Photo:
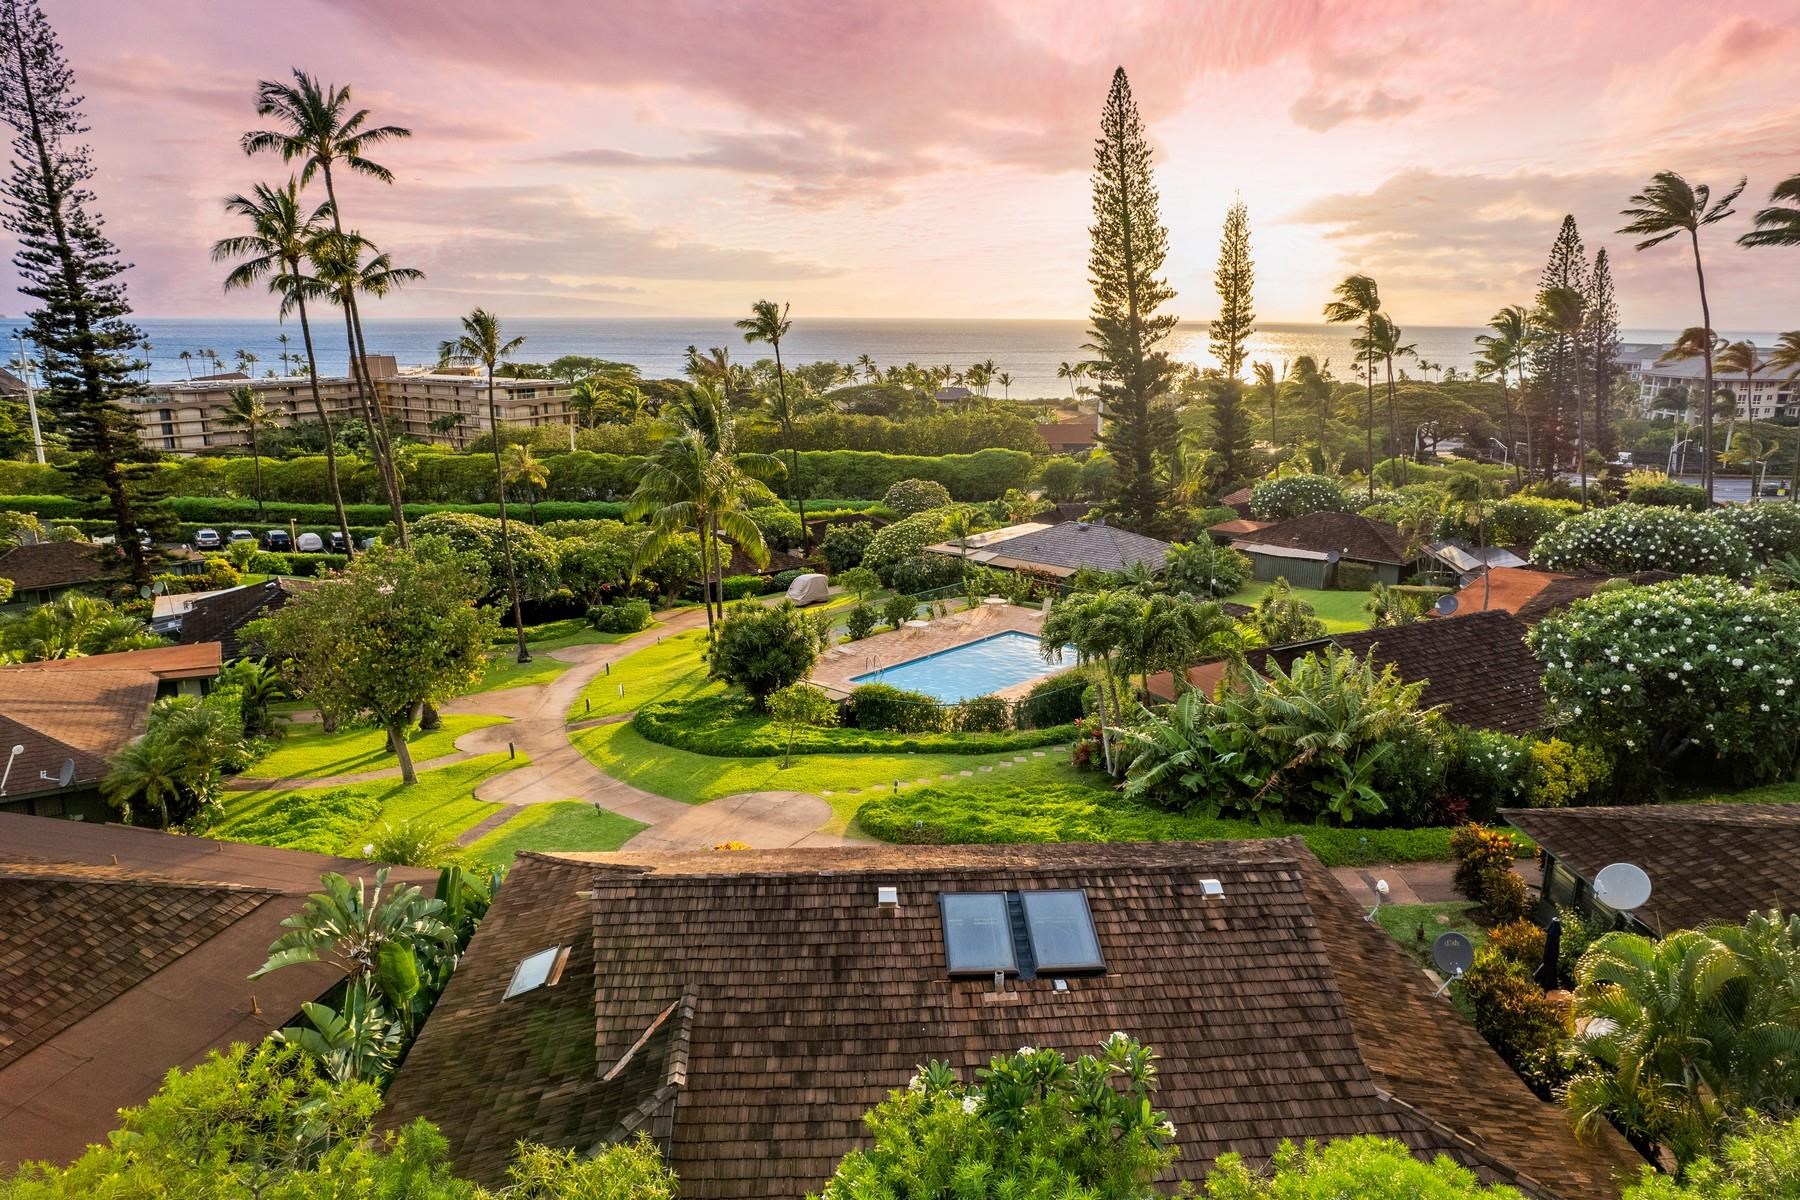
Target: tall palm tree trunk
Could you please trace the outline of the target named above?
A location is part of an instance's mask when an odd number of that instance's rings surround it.
[[[711,558],[711,542],[707,519],[703,513],[696,519],[696,528],[700,560],[700,579],[704,611],[706,616],[709,646],[712,641],[714,621],[711,584],[712,575]]]
[[[1515,434],[1513,409],[1503,367],[1498,378],[1501,386],[1506,439],[1505,457],[1513,465],[1515,472],[1515,484],[1521,480],[1514,441]]]
[[[1375,484],[1374,475],[1375,463],[1373,433],[1374,423],[1373,362],[1372,357],[1367,366],[1366,378],[1367,384],[1366,437],[1366,451],[1368,458],[1368,497],[1372,503],[1374,497]],[[1371,321],[1368,334],[1371,343],[1375,340]]]
[[[1704,377],[1705,395],[1702,416],[1702,440],[1703,446],[1702,483],[1709,509],[1714,500],[1713,408],[1714,398],[1714,378],[1710,313],[1696,227],[1690,231],[1699,293],[1702,308]]]
[[[406,547],[408,543],[403,510],[391,462],[382,449],[381,434],[382,420],[373,396],[372,382],[367,378],[366,366],[358,352],[351,298],[347,294],[340,298],[340,306],[344,313],[347,343],[352,378],[368,431],[369,451],[375,462],[397,531],[400,546]]]
[[[355,351],[367,388],[367,401],[373,417],[371,436],[385,466],[384,481],[388,492],[401,547],[409,546],[399,471],[379,394],[368,368],[368,356],[358,304],[352,291],[349,297],[350,316],[355,342]]]
[[[253,476],[256,498],[258,522],[263,522],[265,518],[264,496],[260,458],[259,421],[253,419],[247,423],[252,447],[253,463]]]
[[[344,540],[347,558],[354,558],[355,550],[341,493],[336,454],[335,435],[329,415],[323,402],[318,383],[317,360],[304,298],[296,294],[296,301],[308,366],[308,380],[314,407],[323,428],[327,469],[328,486],[340,532]],[[298,263],[289,263],[290,269],[297,273]]]
[[[494,379],[494,369],[491,360],[488,365],[487,393],[490,421],[490,430],[496,474],[500,536],[513,612],[517,644],[517,662],[524,663],[532,660],[527,647],[522,618],[522,608],[514,561],[510,543],[506,496]]]
[[[1387,391],[1389,426],[1389,450],[1390,460],[1396,464],[1396,486],[1405,486],[1405,455],[1401,453],[1398,440],[1397,405],[1393,365],[1393,358],[1390,353],[1386,358]]]
[[[799,518],[802,529],[803,552],[810,553],[810,536],[805,517],[805,495],[798,469],[797,448],[791,413],[785,392],[785,375],[778,339],[771,341],[776,362],[778,389],[781,405],[783,432],[789,444],[789,463],[792,491],[797,501]]]

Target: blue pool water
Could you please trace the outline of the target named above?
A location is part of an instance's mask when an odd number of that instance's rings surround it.
[[[928,695],[947,704],[995,692],[1074,664],[1073,647],[1064,647],[1062,662],[1046,662],[1040,654],[1040,639],[1033,635],[1009,630],[973,642],[854,677],[852,683],[880,683]]]

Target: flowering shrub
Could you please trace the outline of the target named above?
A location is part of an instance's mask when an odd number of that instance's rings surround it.
[[[1800,509],[1789,503],[1755,503],[1729,506],[1711,513],[1712,519],[1736,530],[1747,540],[1752,556],[1759,562],[1766,562],[1800,552]]]
[[[1551,738],[1533,744],[1531,750],[1533,777],[1528,803],[1533,807],[1563,807],[1591,802],[1611,778],[1613,764],[1603,747],[1592,744],[1575,745],[1561,739]]]
[[[1522,806],[1528,802],[1532,790],[1533,768],[1531,742],[1513,735],[1453,725],[1449,744],[1444,786],[1445,793],[1463,798],[1467,802],[1467,818],[1477,821],[1490,821],[1498,808]]]
[[[1529,970],[1535,969],[1542,961],[1546,943],[1545,931],[1528,920],[1515,920],[1494,927],[1488,934],[1487,947],[1509,961],[1522,964]]]
[[[936,481],[916,479],[901,479],[890,485],[883,497],[883,504],[901,517],[905,517],[932,509],[945,507],[951,503],[951,497],[944,485]]]
[[[1600,593],[1537,625],[1528,640],[1545,667],[1544,686],[1552,713],[1577,742],[1585,740],[1607,748],[1620,769],[1638,763],[1663,771],[1683,758],[1699,758],[1702,769],[1717,762],[1739,783],[1770,782],[1791,777],[1800,755],[1800,594],[1758,592],[1720,578],[1689,578],[1652,586]]]
[[[1458,827],[1451,835],[1450,850],[1454,863],[1453,884],[1458,892],[1472,901],[1486,904],[1485,887],[1496,873],[1511,874],[1511,865],[1516,853],[1515,843],[1505,833],[1473,824]]]
[[[1250,501],[1251,512],[1258,519],[1269,521],[1281,520],[1321,511],[1348,512],[1353,507],[1336,479],[1317,475],[1289,475],[1258,483],[1252,490]]]
[[[1150,1194],[1149,1184],[1173,1162],[1176,1130],[1165,1114],[1152,1108],[1157,1073],[1152,1050],[1116,1031],[1094,1053],[1069,1061],[1060,1051],[1026,1046],[977,1072],[977,1084],[965,1084],[948,1064],[935,1061],[920,1068],[904,1090],[896,1090],[864,1118],[873,1144],[847,1154],[822,1190],[822,1200],[842,1200],[878,1196],[1082,1196],[1102,1200],[1133,1200]],[[978,1192],[968,1191],[972,1180],[980,1180]]]
[[[1545,535],[1581,511],[1581,505],[1576,501],[1524,495],[1519,495],[1496,501],[1484,513],[1488,545],[1532,547]],[[1470,513],[1447,512],[1440,526],[1440,535],[1473,539],[1477,533]]]
[[[1528,1081],[1544,1092],[1560,1083],[1565,1074],[1560,1064],[1561,1052],[1572,1031],[1568,1009],[1546,995],[1532,977],[1531,968],[1490,948],[1483,948],[1461,982],[1462,991],[1472,1007],[1475,1027]]]
[[[1534,561],[1553,570],[1595,570],[1617,572],[1652,570],[1744,577],[1752,567],[1751,545],[1737,529],[1706,514],[1675,508],[1622,504],[1577,515],[1542,536],[1534,548]]]

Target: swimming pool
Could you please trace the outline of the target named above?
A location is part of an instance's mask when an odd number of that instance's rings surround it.
[[[1008,631],[851,678],[853,684],[880,683],[925,694],[947,704],[989,694],[1038,678],[1075,662],[1072,647],[1064,647],[1062,662],[1047,662],[1041,657],[1039,637],[1027,633]]]

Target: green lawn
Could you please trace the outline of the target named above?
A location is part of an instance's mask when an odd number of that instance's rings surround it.
[[[550,657],[537,646],[532,646],[533,659],[523,664],[516,661],[516,650],[512,649],[498,651],[490,656],[488,667],[482,679],[473,691],[482,692],[549,683],[570,668],[571,664]]]
[[[1790,781],[1731,792],[1720,792],[1700,794],[1680,801],[1686,803],[1712,803],[1727,804],[1740,803],[1777,804],[1800,803],[1800,781]]]
[[[1002,769],[994,764],[1011,760],[1011,755],[909,754],[842,754],[796,755],[784,770],[778,757],[731,758],[697,754],[652,743],[621,722],[577,731],[571,739],[594,764],[611,776],[657,794],[693,804],[745,792],[775,790],[846,793],[859,791],[858,802],[888,791],[896,779],[902,783],[970,770],[975,778],[986,778],[981,766],[991,766],[995,777],[1028,769],[1024,764]],[[1045,764],[1049,759],[1027,761]]]
[[[1450,860],[1450,829],[1362,829],[1303,824],[1271,824],[1170,812],[1126,801],[1102,785],[1103,776],[1076,771],[1059,760],[1033,760],[1010,770],[871,798],[857,812],[860,829],[872,837],[903,844],[990,844],[1254,839],[1298,835],[1327,866]],[[1523,847],[1530,842],[1514,833],[1515,841]]]
[[[653,700],[690,698],[722,690],[723,684],[707,679],[701,652],[707,641],[704,629],[665,636],[613,664],[611,671],[596,676],[572,704],[567,717],[570,721],[628,713]],[[647,632],[646,637],[654,639],[656,634]]]
[[[317,778],[397,767],[397,760],[386,750],[386,733],[369,727],[340,728],[336,733],[326,734],[320,724],[315,723],[287,723],[280,727],[285,734],[275,749],[244,772],[246,778],[268,779]],[[407,741],[416,763],[455,752],[455,739],[476,729],[506,721],[503,717],[479,715],[444,715],[441,729],[429,733],[416,730]]]
[[[1431,950],[1434,940],[1444,932],[1455,931],[1467,936],[1478,950],[1485,942],[1488,931],[1475,918],[1476,904],[1460,902],[1403,905],[1384,904],[1377,913],[1376,922],[1422,966],[1432,966]]]
[[[614,851],[647,825],[580,801],[569,800],[523,807],[510,819],[469,846],[470,855],[491,866],[508,866],[517,850],[565,851]]]
[[[1291,589],[1294,595],[1311,605],[1330,633],[1347,632],[1368,628],[1371,616],[1363,609],[1369,598],[1368,592],[1311,589],[1295,587]],[[1259,581],[1251,581],[1227,599],[1245,605],[1254,605],[1270,585]]]
[[[393,825],[412,819],[427,821],[453,835],[474,826],[502,807],[475,799],[473,791],[488,779],[525,764],[527,758],[492,753],[419,774],[418,783],[408,786],[395,779],[339,786],[226,793],[223,813],[208,832],[209,836],[328,854],[360,855],[362,847],[383,822]]]

